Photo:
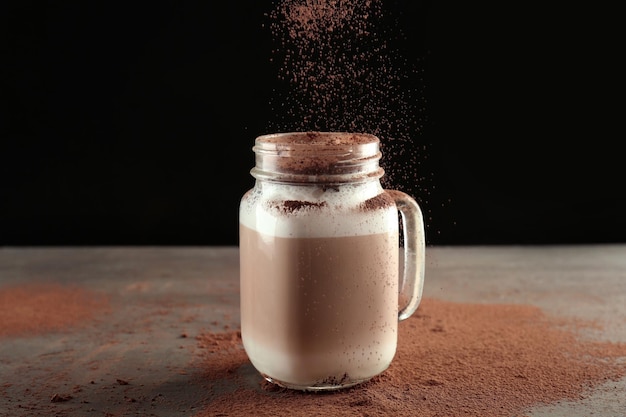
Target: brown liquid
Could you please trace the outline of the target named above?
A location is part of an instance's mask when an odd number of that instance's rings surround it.
[[[326,238],[287,238],[264,235],[242,225],[240,229],[241,275],[241,322],[243,343],[251,362],[263,374],[288,386],[298,387],[332,385],[348,385],[368,379],[384,371],[389,365],[395,353],[397,338],[398,312],[398,233]]]

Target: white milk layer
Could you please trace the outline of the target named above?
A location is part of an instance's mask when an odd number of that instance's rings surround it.
[[[324,354],[318,354],[300,355],[296,353],[286,353],[265,346],[253,340],[244,340],[245,348],[248,355],[256,369],[277,381],[299,386],[315,386],[329,377],[328,369],[344,371],[334,376],[336,382],[341,381],[342,377],[348,377],[352,383],[369,379],[381,373],[387,369],[395,356],[396,348],[396,333],[390,328],[388,340],[380,341],[374,346],[353,348],[346,346],[340,351],[328,351]]]

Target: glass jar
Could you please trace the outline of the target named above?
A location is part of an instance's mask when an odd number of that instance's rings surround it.
[[[254,147],[256,166],[250,171],[256,180],[253,188],[242,197],[240,205],[240,259],[241,331],[244,348],[254,367],[269,381],[284,387],[303,390],[329,390],[347,387],[366,381],[387,369],[396,353],[398,322],[410,316],[418,308],[423,290],[425,240],[422,216],[419,206],[412,197],[400,191],[383,189],[380,180],[385,171],[378,165],[381,155],[378,138],[370,134],[342,132],[295,132],[265,135],[256,138]],[[404,245],[400,246],[400,230]]]

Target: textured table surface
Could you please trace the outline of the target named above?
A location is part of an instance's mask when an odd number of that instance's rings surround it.
[[[239,282],[238,249],[234,247],[159,247],[0,248],[0,290],[37,283],[80,287],[110,299],[110,311],[101,313],[85,324],[67,329],[24,335],[0,335],[0,416],[54,415],[59,416],[143,415],[164,416],[192,415],[204,406],[201,386],[191,383],[196,335],[202,332],[235,329],[239,326]],[[458,302],[534,304],[552,315],[598,320],[603,326],[592,336],[605,340],[626,342],[626,245],[591,245],[585,246],[428,247],[424,296]],[[626,416],[626,379],[600,386],[579,401],[539,407],[529,411],[527,416]],[[71,397],[69,401],[52,401],[55,395]]]

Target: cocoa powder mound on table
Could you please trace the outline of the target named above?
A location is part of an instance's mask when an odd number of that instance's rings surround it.
[[[108,301],[105,297],[83,288],[53,284],[42,283],[5,287],[0,287],[0,337],[24,336],[62,330],[83,324],[94,318],[98,314],[107,311],[109,306]]]
[[[253,372],[242,345],[239,332],[201,334],[197,339],[203,354],[201,366],[203,376],[209,384],[210,403],[194,417],[215,416],[283,415],[296,416],[325,415],[341,416],[364,415],[425,416],[461,415],[491,417],[520,415],[529,407],[561,400],[582,398],[588,388],[626,376],[626,363],[619,359],[626,357],[626,344],[591,340],[581,336],[580,331],[590,324],[548,317],[537,307],[525,305],[500,305],[455,303],[432,299],[424,299],[418,311],[410,318],[400,323],[397,355],[389,368],[382,374],[368,382],[349,389],[326,393],[311,393],[287,390],[266,382],[258,373]]]

